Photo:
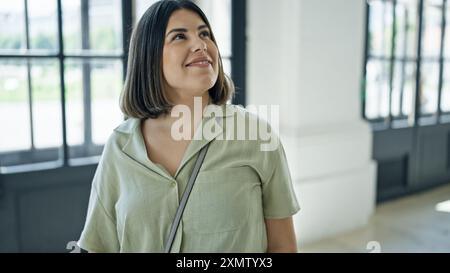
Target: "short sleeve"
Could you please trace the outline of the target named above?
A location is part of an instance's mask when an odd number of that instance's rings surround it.
[[[295,193],[284,150],[284,149],[280,141],[277,149],[274,151],[268,152],[267,158],[265,163],[268,169],[272,171],[268,174],[266,181],[262,181],[262,183],[264,218],[285,218],[293,215],[299,211],[300,209]]]
[[[105,209],[99,198],[97,191],[93,184],[91,191],[87,215],[85,225],[77,245],[90,252],[119,252],[119,247],[116,226],[115,221],[107,214]]]
[[[90,195],[87,214],[85,224],[78,243],[81,248],[91,252],[119,252],[120,250],[115,217],[114,212],[114,199],[116,194],[113,186],[114,180],[114,168],[108,164],[112,153],[110,145],[107,143],[93,179]]]

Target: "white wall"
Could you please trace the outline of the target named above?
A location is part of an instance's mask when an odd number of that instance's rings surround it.
[[[248,5],[247,31],[248,41],[247,93],[249,104],[280,104],[280,133],[288,158],[297,193],[302,209],[295,217],[297,236],[301,245],[362,226],[367,222],[374,209],[375,199],[376,163],[371,160],[372,136],[369,126],[361,117],[360,88],[363,69],[365,8],[364,1],[358,0],[249,0]]]

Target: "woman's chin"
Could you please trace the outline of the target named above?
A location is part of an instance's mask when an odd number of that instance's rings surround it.
[[[208,90],[212,88],[216,82],[211,79],[206,79],[202,80],[198,80],[187,86],[190,86],[189,89],[194,90]]]
[[[201,97],[205,95],[205,93],[207,93],[210,88],[204,88],[206,87],[201,88],[191,89],[196,91],[191,92],[191,95],[194,97]]]

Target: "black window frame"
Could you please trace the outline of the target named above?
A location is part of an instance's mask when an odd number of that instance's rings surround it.
[[[67,167],[85,164],[89,164],[99,156],[103,149],[103,145],[97,145],[92,142],[90,102],[91,104],[89,79],[90,75],[90,64],[84,60],[97,60],[101,59],[116,60],[121,60],[123,64],[123,79],[125,78],[130,32],[132,25],[132,1],[121,0],[122,26],[122,53],[118,54],[93,54],[89,53],[73,54],[66,54],[64,50],[63,29],[63,19],[62,0],[55,0],[57,4],[57,36],[58,44],[57,53],[53,54],[39,54],[30,50],[29,37],[29,25],[28,0],[24,0],[24,10],[26,45],[26,52],[18,54],[0,54],[0,59],[18,59],[25,60],[27,65],[28,99],[30,122],[31,148],[26,150],[17,150],[0,153],[0,173],[21,172],[42,168],[46,169],[51,168]],[[35,59],[52,59],[58,61],[62,130],[62,145],[58,147],[39,149],[35,148],[33,138],[34,133],[33,128],[33,113],[32,109],[33,105],[31,77],[30,75],[31,63]],[[69,58],[83,60],[82,67],[83,79],[83,99],[84,131],[84,139],[83,144],[79,145],[69,146],[67,142],[67,134],[66,115],[67,117],[65,94],[65,60]],[[89,0],[80,0],[81,5],[82,43],[82,49],[89,49]]]
[[[450,46],[445,44],[446,29],[450,27],[446,22],[447,10],[450,0],[443,0],[441,24],[440,44],[439,57],[423,57],[423,41],[424,37],[423,32],[425,16],[424,11],[425,0],[417,0],[417,14],[416,49],[415,57],[396,57],[396,50],[397,21],[396,14],[397,0],[376,0],[384,3],[389,2],[393,4],[392,15],[393,21],[390,40],[391,40],[390,56],[377,56],[373,55],[369,52],[370,22],[370,6],[369,1],[366,1],[366,24],[364,70],[364,75],[362,87],[362,117],[371,123],[373,130],[383,130],[395,128],[412,127],[445,123],[450,122],[450,111],[442,111],[441,104],[443,84],[443,80],[444,62],[450,61],[450,57],[445,58],[444,53],[445,46]],[[367,79],[367,64],[372,60],[379,60],[389,63],[389,104],[388,109],[389,113],[387,117],[373,118],[366,117],[366,109],[367,99],[366,95]],[[422,76],[421,68],[423,63],[429,61],[439,62],[439,63],[437,112],[430,114],[421,112],[420,83]],[[405,66],[407,62],[415,64],[415,81],[413,89],[413,95],[415,100],[415,104],[412,110],[412,119],[408,122],[408,116],[403,115],[402,110],[402,96],[404,88]],[[393,76],[395,67],[395,62],[401,62],[403,72],[401,76],[400,115],[393,116],[392,111]]]
[[[232,24],[231,28],[232,34],[231,76],[236,87],[236,92],[232,102],[235,104],[245,106],[247,102],[246,97],[246,45],[247,37],[246,39],[247,0],[232,0],[231,4]]]
[[[23,54],[0,54],[0,59],[26,59],[28,64],[33,59],[47,59],[52,58],[58,60],[62,118],[62,147],[35,149],[33,142],[31,149],[0,153],[0,174],[8,174],[34,172],[41,170],[63,169],[68,170],[78,166],[91,166],[97,164],[104,145],[95,145],[90,141],[77,146],[69,146],[67,142],[64,62],[66,58],[91,59],[121,59],[123,63],[123,79],[125,79],[130,38],[133,25],[133,1],[121,0],[122,10],[122,41],[123,45],[122,54],[118,55],[107,55],[85,54],[73,55],[64,53],[62,0],[57,0],[57,6],[58,54],[37,54],[27,52]],[[232,38],[232,56],[227,56],[231,61],[231,76],[238,91],[232,101],[235,104],[246,106],[246,0],[231,0],[232,18],[231,32]],[[23,0],[25,4],[25,22],[27,41],[29,38],[27,4],[29,0]],[[32,116],[31,78],[28,76],[29,110]],[[82,11],[86,16],[88,0],[80,0],[82,4]],[[85,105],[90,104],[90,94],[85,94],[84,104],[86,109],[91,109]],[[89,140],[91,136],[90,129],[85,130],[85,139]],[[90,111],[84,114],[89,121],[85,126],[90,125]],[[81,33],[85,38],[89,32],[85,30]],[[89,92],[89,88],[83,88],[83,92]],[[83,25],[89,25],[85,21]],[[30,134],[33,134],[31,126]],[[82,81],[86,81],[85,76]],[[29,49],[29,43],[26,48]]]

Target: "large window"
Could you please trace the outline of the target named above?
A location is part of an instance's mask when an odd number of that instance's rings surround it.
[[[128,45],[134,13],[134,24],[155,0],[23,0],[14,1],[0,0],[0,121],[2,125],[0,131],[0,173],[5,173],[43,168],[65,167],[74,165],[96,163],[107,138],[122,119],[119,107],[119,95],[122,87],[126,65]],[[196,0],[210,20],[215,33],[224,62],[224,72],[232,77],[237,86],[238,94],[235,99],[235,103],[245,104],[245,0]]]
[[[450,76],[450,26],[446,23],[450,17],[450,9],[448,0],[368,0],[367,42],[365,76],[364,116],[375,124],[382,125],[381,129],[428,124],[435,124],[447,121],[450,113]]]
[[[129,10],[130,1],[112,0],[31,0],[11,1],[1,0],[0,5],[0,121],[1,125],[0,142],[0,165],[2,172],[8,172],[13,166],[46,162],[46,166],[66,166],[82,162],[99,155],[106,140],[112,130],[122,119],[118,104],[119,94],[123,84],[125,55],[123,25],[131,20],[131,12],[128,16],[124,11]],[[24,170],[33,166],[21,166]]]

